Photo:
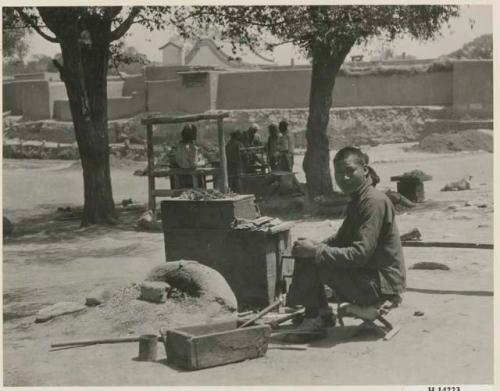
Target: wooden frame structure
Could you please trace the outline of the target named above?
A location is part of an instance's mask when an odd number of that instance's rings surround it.
[[[227,161],[225,149],[225,143],[223,129],[223,119],[229,117],[229,112],[219,112],[217,113],[206,113],[190,115],[176,116],[149,116],[142,119],[141,124],[146,125],[147,133],[147,156],[148,194],[148,208],[154,212],[156,208],[155,198],[168,196],[173,193],[166,189],[156,189],[155,182],[155,178],[161,176],[165,176],[165,174],[155,170],[154,157],[154,152],[153,135],[154,125],[193,122],[205,120],[217,120],[219,152],[220,150],[220,168],[218,169],[220,173],[219,190],[224,193],[228,190]]]

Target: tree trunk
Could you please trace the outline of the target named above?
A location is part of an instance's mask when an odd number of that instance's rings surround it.
[[[303,168],[305,172],[309,198],[313,199],[318,196],[325,195],[331,195],[333,192],[332,180],[329,165],[330,161],[329,144],[329,139],[327,133],[330,111],[332,104],[332,94],[336,76],[346,56],[352,45],[340,51],[336,51],[331,54],[330,48],[321,48],[316,50],[313,54],[312,72],[309,103],[309,113],[306,132],[307,148],[303,164]]]
[[[109,41],[105,38],[109,35],[110,27],[100,21],[93,24],[89,19],[87,28],[72,28],[61,40],[61,47],[64,66],[62,77],[65,83],[83,170],[84,190],[84,208],[82,220],[82,225],[114,223],[116,217],[112,191],[109,160],[109,145],[107,121],[107,76],[109,49]]]

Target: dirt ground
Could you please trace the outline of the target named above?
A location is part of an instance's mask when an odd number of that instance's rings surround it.
[[[97,307],[80,314],[66,316],[41,324],[34,323],[34,315],[43,306],[62,301],[83,301],[87,292],[98,285],[119,290],[141,281],[149,270],[165,261],[162,233],[137,232],[133,227],[134,213],[124,215],[124,224],[115,228],[78,228],[78,221],[54,219],[56,208],[82,204],[82,180],[80,168],[70,162],[3,160],[3,212],[17,225],[18,235],[4,241],[3,251],[4,357],[4,386],[92,386],[275,385],[448,384],[489,384],[493,382],[493,250],[405,248],[407,268],[420,261],[439,261],[449,266],[450,270],[408,270],[408,290],[400,307],[387,317],[402,328],[399,334],[387,342],[370,339],[350,339],[349,334],[356,321],[346,321],[346,327],[330,329],[327,339],[303,345],[307,350],[288,350],[274,337],[265,358],[193,372],[187,372],[167,365],[163,348],[159,347],[158,362],[137,362],[138,347],[136,343],[93,346],[50,351],[50,343],[64,340],[137,335],[154,327],[146,321],[118,322],[102,315]],[[427,203],[400,215],[397,219],[401,234],[417,226],[426,241],[493,242],[493,154],[482,152],[435,154],[403,151],[407,144],[377,146],[366,150],[381,179],[380,188],[397,188],[388,178],[417,168],[433,176],[433,180],[425,183]],[[144,163],[114,162],[112,170],[114,201],[130,198],[145,203],[147,178],[132,176],[133,171],[144,167]],[[217,316],[225,316],[217,305],[189,299],[170,303],[162,315],[168,325],[200,323]],[[321,239],[333,233],[340,223],[339,219],[303,215],[292,230],[293,238],[304,236]],[[458,192],[439,192],[446,183],[460,179],[467,175],[473,175],[472,190]],[[304,177],[299,156],[295,168],[301,181]],[[416,311],[422,311],[424,316],[415,316]]]

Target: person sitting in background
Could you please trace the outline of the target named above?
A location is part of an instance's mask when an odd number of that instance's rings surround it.
[[[288,127],[288,123],[284,120],[279,123],[279,131],[281,135],[278,142],[279,160],[279,170],[292,172],[294,163],[294,144],[293,135],[289,132]]]
[[[278,127],[274,124],[270,124],[268,127],[269,135],[267,143],[267,157],[271,170],[278,170],[279,156],[278,146],[279,138],[279,134]]]
[[[257,134],[260,129],[258,125],[254,123],[249,127],[247,131],[243,133],[241,140],[243,144],[245,149],[251,148],[262,147],[262,143],[260,138],[258,134]],[[257,172],[257,166],[264,166],[265,162],[254,152],[256,151],[248,150],[243,153],[244,165],[244,171],[247,173],[253,173]]]
[[[236,192],[239,192],[239,176],[241,175],[243,167],[242,160],[242,156],[241,149],[243,148],[243,144],[241,141],[241,131],[238,130],[231,133],[230,139],[226,145],[226,154],[227,164],[228,180],[230,189]]]
[[[205,166],[207,162],[195,142],[197,137],[197,127],[193,124],[186,124],[181,133],[181,141],[175,146],[175,150],[173,152],[173,162],[172,166],[176,168],[191,169]],[[193,175],[176,175],[178,183],[173,184],[172,188],[194,188]],[[202,174],[195,177],[197,180],[196,186],[199,187],[205,188],[204,177]]]

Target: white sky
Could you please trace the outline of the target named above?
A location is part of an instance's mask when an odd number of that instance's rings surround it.
[[[492,21],[492,5],[461,5],[461,17],[452,20],[449,27],[442,27],[442,36],[433,41],[429,41],[422,43],[406,38],[398,39],[390,44],[396,55],[404,51],[419,58],[434,58],[458,49],[465,43],[481,35],[493,32]],[[150,32],[138,24],[131,28],[129,35],[126,39],[126,45],[135,47],[140,52],[146,54],[151,61],[161,62],[161,55],[158,48],[168,41],[172,35],[172,31],[158,31]],[[53,56],[60,51],[59,45],[46,41],[36,34],[32,34],[30,41],[30,50],[28,56],[39,54]],[[294,56],[296,64],[304,63],[304,59],[299,56],[291,45],[284,45],[274,50],[274,57],[279,65],[290,65],[290,59]],[[381,42],[373,42],[365,49],[354,48],[353,53],[366,53],[365,59],[370,58],[369,51],[380,46]],[[471,29],[470,18],[476,22]]]

